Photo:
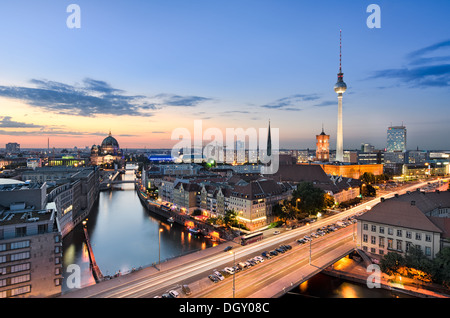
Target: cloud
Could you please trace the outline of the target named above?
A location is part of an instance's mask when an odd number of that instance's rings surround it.
[[[376,71],[373,74],[369,79],[378,79],[382,78],[399,80],[401,83],[406,84],[410,87],[414,88],[435,87],[450,87],[450,54],[437,56],[435,54],[443,50],[450,48],[450,40],[447,40],[413,51],[406,56],[407,62],[407,66],[395,69],[387,69]]]
[[[29,82],[36,87],[0,86],[0,96],[10,98],[21,100],[31,105],[54,113],[77,116],[94,117],[98,115],[110,115],[121,116],[125,115],[134,116],[154,116],[154,111],[169,106],[183,106],[192,107],[209,100],[210,98],[195,96],[183,96],[171,94],[161,94],[153,96],[137,95],[126,95],[123,90],[114,88],[106,82],[89,78],[83,80],[81,85],[70,85],[63,83],[53,81],[33,79]]]
[[[1,118],[3,118],[0,121],[0,127],[3,128],[41,128],[44,126],[39,125],[24,123],[11,120],[13,119],[9,116],[3,116],[5,117],[0,117]]]
[[[156,104],[153,105],[158,106],[173,106],[178,107],[182,106],[187,107],[194,107],[203,102],[212,100],[213,99],[204,97],[196,96],[183,96],[172,94],[159,94],[154,96],[154,98],[159,99],[160,99],[160,102]]]
[[[264,108],[271,109],[287,110],[291,111],[295,110],[297,111],[302,109],[298,108],[294,108],[303,102],[316,100],[320,98],[318,95],[314,94],[297,94],[282,98],[281,98],[271,103],[260,106]]]
[[[314,105],[314,106],[318,107],[322,107],[331,106],[337,105],[337,101],[323,101],[319,103]]]

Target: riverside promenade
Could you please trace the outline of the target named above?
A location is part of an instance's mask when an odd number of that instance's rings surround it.
[[[450,290],[446,289],[438,285],[425,283],[418,285],[416,281],[405,277],[397,278],[381,273],[380,278],[380,288],[410,295],[411,296],[419,298],[450,298]],[[322,273],[330,276],[362,284],[367,284],[368,277],[374,273],[372,271],[368,272],[365,264],[346,257],[340,260],[331,266],[324,269]]]

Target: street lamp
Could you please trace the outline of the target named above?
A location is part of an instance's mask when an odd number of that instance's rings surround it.
[[[158,262],[159,271],[161,270],[160,259],[160,258],[161,252],[160,254],[161,246],[161,233],[163,230],[161,227],[159,230],[159,264]]]
[[[233,269],[233,288],[232,286],[233,294],[233,298],[235,298],[235,277],[236,269],[235,271],[236,266],[235,253],[233,251],[229,251],[231,252],[229,253],[233,255],[234,262]]]
[[[311,222],[309,223],[310,235],[310,241],[309,239],[310,243],[309,258],[309,263],[311,266],[311,260],[312,256],[311,258],[312,241],[311,232],[312,234],[311,229]]]
[[[298,207],[298,203],[302,200],[299,198],[297,198],[296,201],[296,205],[297,211],[299,208]]]

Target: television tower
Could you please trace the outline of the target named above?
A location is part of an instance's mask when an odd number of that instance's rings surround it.
[[[336,156],[336,161],[341,162],[343,161],[343,134],[342,111],[342,103],[343,93],[346,91],[347,87],[346,83],[343,81],[342,64],[342,32],[340,29],[340,63],[338,76],[338,80],[334,87],[335,92],[338,94],[338,116],[337,133]]]

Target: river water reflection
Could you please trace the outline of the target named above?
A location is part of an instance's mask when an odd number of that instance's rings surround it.
[[[87,227],[96,261],[104,275],[114,275],[119,272],[126,273],[135,268],[150,266],[154,263],[158,263],[159,257],[159,243],[158,230],[162,227],[161,240],[161,261],[212,246],[212,242],[200,235],[194,235],[190,233],[181,225],[169,223],[163,218],[148,211],[141,203],[135,191],[133,184],[122,184],[112,191],[101,192],[98,200],[88,218]],[[68,235],[63,239],[63,268],[66,278],[71,272],[66,269],[71,263],[80,266],[81,272],[81,286],[95,284],[89,265],[89,258],[86,247],[82,227],[78,226]],[[126,180],[134,180],[134,174],[129,171],[122,177]],[[63,292],[68,289],[65,279],[63,285]]]

